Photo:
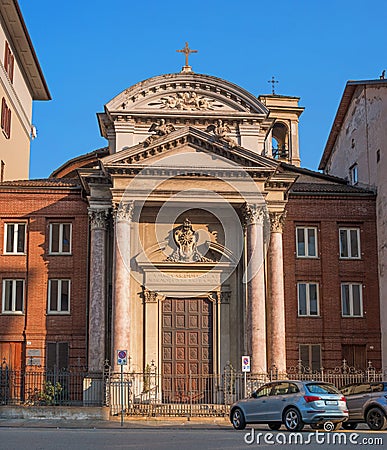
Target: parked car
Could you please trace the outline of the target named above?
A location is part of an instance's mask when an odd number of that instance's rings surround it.
[[[387,426],[387,382],[365,382],[350,384],[342,388],[341,392],[346,396],[349,413],[349,417],[348,422],[343,423],[343,428],[348,429],[355,429],[360,422],[366,422],[370,429],[375,430],[384,430]]]
[[[332,384],[312,381],[302,381],[284,380],[265,384],[252,394],[251,398],[241,400],[233,404],[230,411],[230,420],[235,429],[242,430],[248,424],[266,423],[273,430],[278,430],[283,423],[289,431],[301,431],[306,423],[317,429],[330,420],[337,429],[348,417],[348,413],[345,396]]]

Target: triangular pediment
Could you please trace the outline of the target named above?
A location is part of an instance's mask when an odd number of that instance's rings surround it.
[[[183,167],[187,168],[204,167],[216,169],[217,167],[242,168],[249,168],[272,172],[278,168],[278,162],[266,157],[257,154],[240,146],[231,146],[226,142],[218,139],[210,133],[191,127],[185,127],[155,139],[150,145],[142,143],[100,159],[105,168],[136,166]]]

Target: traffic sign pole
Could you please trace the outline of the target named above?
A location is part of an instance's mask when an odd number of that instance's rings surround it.
[[[120,365],[121,370],[120,371],[120,392],[121,414],[121,426],[123,426],[124,420],[124,394],[123,373],[123,366],[128,364],[127,363],[127,350],[117,350],[117,365]]]
[[[123,426],[124,420],[124,398],[123,379],[123,365],[121,365],[121,373],[120,378],[121,378],[120,382],[121,406],[121,427]]]

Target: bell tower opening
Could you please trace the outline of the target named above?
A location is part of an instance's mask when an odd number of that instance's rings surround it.
[[[283,159],[287,160],[289,156],[289,132],[288,127],[284,124],[280,122],[274,124],[272,131],[272,157],[276,159]]]

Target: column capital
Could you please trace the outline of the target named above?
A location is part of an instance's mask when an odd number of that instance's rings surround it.
[[[269,213],[270,221],[270,228],[271,232],[277,232],[282,233],[285,220],[286,216],[286,211],[282,212],[271,212]]]
[[[109,210],[108,208],[104,209],[100,209],[88,207],[88,213],[91,229],[106,229],[108,224],[109,214]]]
[[[116,222],[120,221],[124,221],[131,222],[132,218],[133,218],[134,206],[134,200],[126,202],[115,203],[114,208],[114,214],[115,220]]]
[[[143,294],[144,302],[147,303],[156,303],[165,299],[165,295],[160,294],[157,292],[146,289],[145,288]]]
[[[216,291],[209,293],[207,297],[208,299],[217,303],[225,304],[229,304],[230,303],[231,293],[230,291]]]
[[[267,217],[267,209],[265,204],[251,204],[245,203],[241,210],[242,214],[242,218],[244,227],[249,225],[256,224],[263,225],[265,220]]]

